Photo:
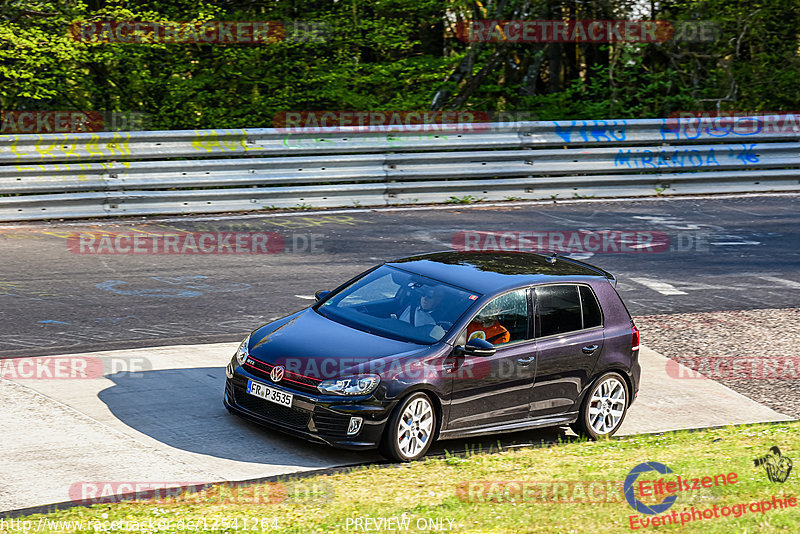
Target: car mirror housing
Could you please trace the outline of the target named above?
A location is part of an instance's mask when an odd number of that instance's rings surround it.
[[[316,291],[315,296],[316,301],[318,301],[322,300],[328,296],[331,292],[330,290],[320,290]]]
[[[496,352],[496,348],[489,342],[480,338],[476,338],[469,340],[463,347],[458,347],[460,352],[465,355],[480,357],[488,357],[494,355]]]

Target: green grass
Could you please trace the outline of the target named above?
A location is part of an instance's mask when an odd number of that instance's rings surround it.
[[[410,518],[408,532],[417,532],[417,520],[440,519],[446,531],[452,519],[452,532],[509,533],[608,533],[631,532],[628,516],[637,515],[621,494],[607,493],[603,503],[587,503],[570,491],[557,497],[561,502],[498,495],[486,502],[475,502],[457,490],[469,481],[622,481],[635,465],[649,460],[666,464],[675,472],[663,478],[699,478],[734,472],[739,476],[736,484],[677,493],[678,499],[668,512],[728,506],[770,499],[774,496],[798,496],[798,472],[794,470],[784,484],[769,481],[763,468],[753,465],[753,459],[766,453],[776,444],[785,456],[800,462],[800,422],[720,428],[714,430],[627,437],[596,442],[575,442],[520,449],[508,449],[492,454],[452,455],[400,466],[367,466],[349,472],[285,482],[289,496],[276,504],[221,501],[219,488],[157,502],[130,502],[69,509],[50,514],[23,518],[37,524],[42,516],[49,520],[102,520],[171,521],[170,531],[175,531],[179,520],[199,521],[199,529],[183,528],[185,532],[209,531],[214,526],[222,533],[222,519],[238,519],[238,527],[226,529],[231,532],[251,531],[254,518],[268,518],[264,530],[302,533],[365,532],[354,528],[354,518]],[[800,508],[787,509],[702,520],[684,525],[652,527],[637,531],[732,533],[800,532]],[[660,478],[652,472],[639,478],[650,480]],[[279,486],[257,488],[265,494]]]
[[[470,204],[480,202],[485,198],[477,198],[470,195],[466,195],[462,197],[451,196],[444,204]]]

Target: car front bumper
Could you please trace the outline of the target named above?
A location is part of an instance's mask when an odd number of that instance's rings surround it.
[[[223,402],[228,411],[244,418],[291,435],[315,442],[324,443],[337,448],[359,450],[376,448],[380,442],[385,426],[394,404],[379,402],[374,397],[354,399],[333,399],[329,396],[317,396],[286,387],[250,373],[241,367],[236,367],[232,378],[227,378]],[[246,392],[247,380],[252,380],[292,394],[293,399],[291,408],[262,399]],[[353,435],[347,435],[351,417],[361,417],[363,422],[359,431]]]

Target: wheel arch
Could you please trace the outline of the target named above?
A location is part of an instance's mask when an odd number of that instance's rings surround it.
[[[426,395],[432,403],[436,420],[436,426],[433,437],[434,442],[438,440],[443,423],[443,407],[441,399],[434,389],[429,387],[425,387],[425,384],[419,384],[403,392],[397,399],[394,410],[398,410],[409,397],[417,393],[422,393]]]
[[[628,391],[626,402],[626,408],[629,408],[632,403],[632,395],[633,387],[632,380],[629,373],[625,368],[615,366],[613,367],[605,368],[600,372],[595,374],[592,380],[588,382],[575,405],[574,408],[581,409],[586,399],[587,394],[598,381],[605,375],[610,372],[616,373],[621,376],[625,383]]]

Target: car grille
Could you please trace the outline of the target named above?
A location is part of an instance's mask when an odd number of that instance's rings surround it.
[[[297,408],[291,408],[268,401],[247,393],[243,387],[236,387],[234,394],[235,401],[238,406],[256,414],[261,417],[287,426],[300,429],[306,428],[310,420],[311,412]]]
[[[327,413],[315,412],[314,415],[314,423],[319,433],[326,436],[335,437],[346,437],[349,423],[349,417]]]
[[[321,380],[291,372],[287,370],[284,375],[284,377],[281,381],[281,385],[287,388],[306,393],[310,393],[316,395],[320,393],[316,386],[321,382]],[[274,365],[266,363],[250,357],[245,365],[250,372],[255,375],[270,380],[270,373]]]

